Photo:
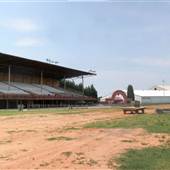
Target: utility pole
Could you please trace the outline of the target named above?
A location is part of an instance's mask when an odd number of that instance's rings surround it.
[[[163,88],[163,96],[165,96],[165,80],[162,80]]]

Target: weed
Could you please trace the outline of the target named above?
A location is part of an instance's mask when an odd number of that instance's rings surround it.
[[[71,151],[66,151],[68,152],[62,152],[63,155],[67,157],[69,157],[73,154],[72,153]]]
[[[62,140],[68,141],[73,140],[76,138],[72,138],[63,136],[58,136],[60,137],[52,137],[46,139],[49,141],[59,140],[57,141]]]

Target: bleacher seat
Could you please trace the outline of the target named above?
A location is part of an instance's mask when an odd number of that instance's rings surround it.
[[[27,94],[29,93],[25,92],[22,90],[12,86],[2,82],[0,82],[0,92],[6,94]]]
[[[41,95],[53,95],[53,94],[46,90],[40,87],[34,86],[33,84],[21,83],[16,82],[12,82],[11,84],[16,87],[23,90],[34,94]]]
[[[65,90],[64,89],[59,87],[54,87],[56,88],[47,85],[33,84],[22,83],[16,82],[11,82],[9,87],[8,82],[0,82],[0,93],[7,94],[30,94],[43,95],[54,96],[59,95],[61,97],[82,97],[82,95],[71,91]]]

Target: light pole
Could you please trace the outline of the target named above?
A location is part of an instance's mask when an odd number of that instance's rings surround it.
[[[165,96],[165,80],[162,80],[163,88],[163,96]]]

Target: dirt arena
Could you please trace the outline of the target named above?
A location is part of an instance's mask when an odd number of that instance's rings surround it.
[[[161,144],[160,141],[161,134],[149,134],[142,129],[86,129],[82,128],[84,124],[98,120],[103,120],[114,119],[132,115],[123,115],[122,111],[116,109],[111,112],[101,111],[100,110],[93,112],[90,111],[82,114],[62,115],[46,113],[40,114],[27,114],[12,116],[0,116],[0,169],[24,170],[27,169],[44,169],[48,170],[55,169],[81,169],[86,170],[94,169],[103,170],[110,169],[109,164],[110,159],[118,157],[120,153],[126,152],[127,149],[134,148],[141,148],[151,146],[156,146]],[[147,113],[154,113],[155,106],[151,106],[147,108]],[[168,106],[160,106],[164,108]],[[115,170],[117,165],[115,163]]]

